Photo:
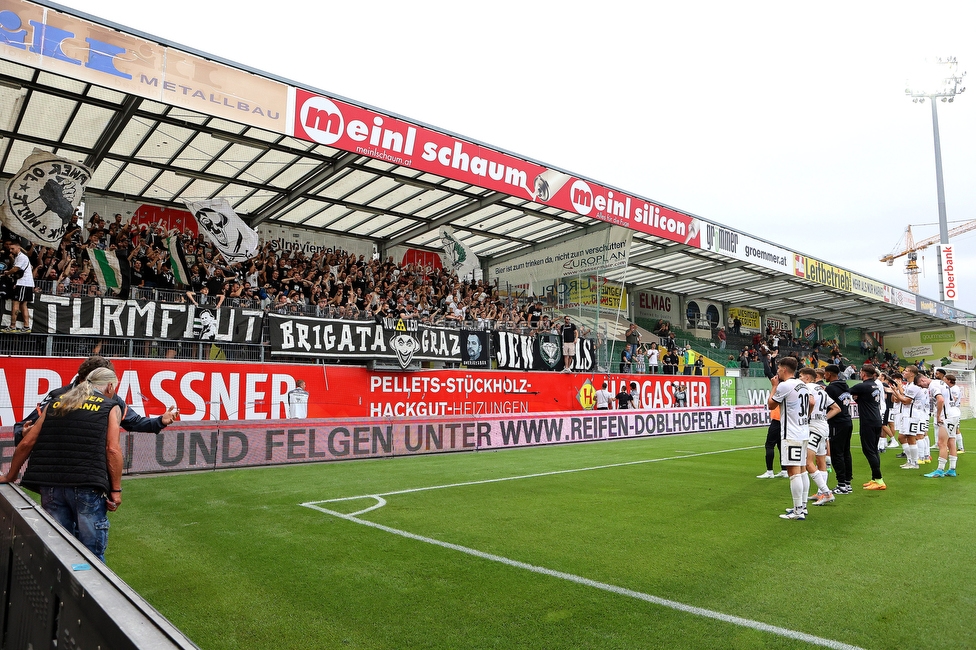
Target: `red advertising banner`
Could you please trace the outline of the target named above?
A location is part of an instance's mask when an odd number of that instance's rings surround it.
[[[317,462],[535,446],[714,431],[768,425],[768,411],[762,406],[669,409],[664,411],[556,412],[529,415],[503,415],[457,418],[429,418],[286,420],[263,423],[229,422],[202,423],[178,422],[157,435],[144,433],[123,434],[125,473],[134,474]],[[6,472],[13,453],[12,435],[9,429],[0,434],[0,470]]]
[[[699,220],[645,200],[464,140],[370,110],[298,88],[294,90],[294,111],[291,116],[289,135],[406,167],[414,168],[480,187],[527,199],[695,247],[700,245]]]
[[[274,420],[287,417],[288,392],[295,388],[297,380],[306,380],[309,418],[420,418],[584,411],[594,408],[594,393],[605,380],[613,394],[634,380],[639,386],[641,404],[648,409],[668,409],[674,406],[672,382],[686,383],[689,408],[707,408],[712,402],[709,378],[692,376],[592,374],[487,370],[431,370],[408,373],[371,371],[354,366],[215,362],[189,364],[180,360],[139,360],[121,359],[113,361],[120,380],[118,392],[136,412],[149,416],[161,414],[171,404],[179,407],[181,421]],[[26,415],[51,390],[71,382],[83,358],[8,357],[0,369],[0,427],[9,427]]]

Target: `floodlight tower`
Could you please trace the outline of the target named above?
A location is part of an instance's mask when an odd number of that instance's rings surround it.
[[[961,85],[966,72],[958,72],[958,63],[955,57],[941,57],[930,62],[927,72],[918,79],[910,80],[905,93],[913,98],[913,102],[922,103],[929,97],[931,103],[934,137],[940,237],[940,252],[938,270],[939,287],[942,299],[949,305],[953,305],[954,301],[946,298],[946,291],[941,249],[949,244],[948,226],[945,203],[942,164],[936,99],[950,103],[954,101],[955,95],[964,92],[966,88]]]

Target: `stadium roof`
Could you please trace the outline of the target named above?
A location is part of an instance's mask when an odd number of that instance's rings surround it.
[[[5,21],[6,43],[0,37],[0,180],[12,177],[35,147],[81,162],[95,170],[87,193],[141,203],[183,208],[180,199],[226,198],[253,227],[268,222],[372,240],[385,249],[397,245],[438,249],[441,225],[452,225],[456,236],[491,264],[609,228],[615,222],[634,230],[628,266],[607,275],[633,289],[667,292],[811,320],[887,332],[944,326],[958,311],[840,269],[672,208],[488,145],[247,68],[52,4],[2,1],[0,8],[16,13],[22,28]],[[575,182],[549,195],[525,185],[547,173]],[[606,201],[605,213],[575,202],[578,183]],[[662,216],[661,222],[634,219],[635,205]],[[755,261],[756,247],[773,255],[775,263]],[[730,234],[740,241],[731,248],[717,241]],[[339,128],[329,121],[338,114]]]

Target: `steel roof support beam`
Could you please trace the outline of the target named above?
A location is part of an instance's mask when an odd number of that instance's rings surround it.
[[[330,165],[322,169],[310,172],[304,179],[298,181],[287,189],[287,193],[278,197],[252,217],[250,224],[252,228],[258,225],[286,207],[293,201],[309,192],[324,181],[338,173],[356,159],[359,155],[348,153],[341,155]]]
[[[84,164],[94,170],[102,161],[121,135],[142,102],[141,98],[130,94],[123,103],[121,111],[117,111],[100,135],[91,152],[85,159]]]
[[[503,200],[507,195],[497,192],[493,192],[487,195],[434,219],[399,234],[387,242],[384,248],[391,248],[406,243],[411,239],[436,229],[443,225],[449,224],[453,220],[466,216],[484,208],[495,204]],[[417,221],[421,217],[412,217]]]

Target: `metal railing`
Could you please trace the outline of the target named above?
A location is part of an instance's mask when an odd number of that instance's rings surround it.
[[[197,649],[196,645],[112,572],[76,539],[62,528],[29,497],[14,485],[1,485],[0,490],[0,519],[3,523],[0,538],[0,584],[4,585],[0,621],[4,648],[112,648],[116,650],[159,649]]]

